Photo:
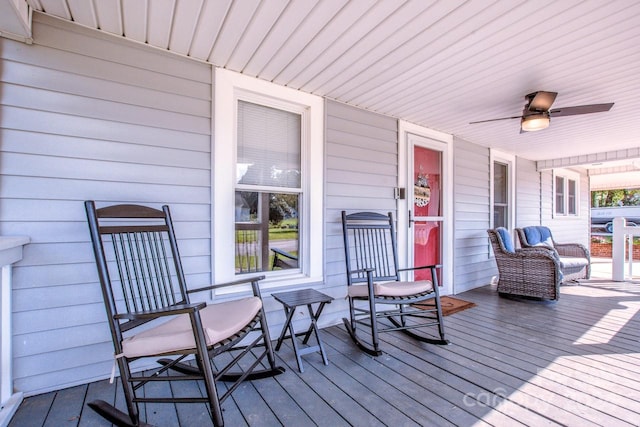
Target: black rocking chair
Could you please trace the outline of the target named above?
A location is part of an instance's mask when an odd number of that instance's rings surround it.
[[[343,319],[346,328],[356,345],[364,351],[375,356],[381,355],[378,333],[399,330],[418,340],[429,343],[442,345],[449,344],[445,337],[436,271],[437,265],[422,266],[402,269],[398,268],[396,236],[394,222],[392,214],[385,215],[369,212],[352,213],[348,215],[343,210],[342,218],[350,315],[349,319]],[[429,268],[433,280],[401,281],[401,272]],[[437,334],[429,334],[424,331],[429,328],[437,330]],[[380,323],[379,319],[387,319],[391,324]],[[359,333],[359,324],[367,328]],[[377,305],[387,305],[387,309],[380,309]]]
[[[187,289],[169,209],[166,205],[161,210],[135,205],[118,205],[96,209],[93,201],[86,201],[85,205],[97,267],[126,402],[128,415],[102,400],[90,402],[89,406],[109,421],[119,426],[134,426],[145,425],[139,414],[138,402],[208,403],[215,426],[223,426],[221,403],[245,380],[268,377],[282,373],[284,369],[276,366],[275,360],[258,285],[259,277],[195,289]],[[179,380],[204,380],[204,396],[183,397],[149,396],[149,391],[141,388],[150,381],[174,381]],[[252,284],[253,296],[208,305],[204,302],[191,302],[188,294],[248,283]],[[129,364],[143,357],[174,356],[158,360],[160,367],[136,373]],[[233,381],[222,395],[218,393],[216,381]],[[223,358],[226,364],[221,368],[218,356],[225,352],[232,356]],[[250,362],[240,368],[239,363],[249,353]],[[184,361],[189,358],[195,359],[195,366]],[[239,347],[245,336],[249,343]],[[266,356],[267,370],[261,365]],[[218,370],[213,367],[214,359]]]

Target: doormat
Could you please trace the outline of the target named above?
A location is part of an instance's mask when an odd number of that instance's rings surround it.
[[[448,296],[440,297],[441,305],[443,316],[447,316],[476,306],[476,303],[471,302]],[[414,304],[417,308],[428,309],[433,308],[433,304]]]

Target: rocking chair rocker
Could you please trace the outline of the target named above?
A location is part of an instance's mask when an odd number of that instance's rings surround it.
[[[394,221],[391,213],[385,215],[369,212],[352,213],[348,215],[343,210],[342,217],[350,315],[349,319],[343,319],[346,329],[357,346],[364,351],[374,356],[381,355],[379,333],[399,330],[420,341],[441,345],[449,344],[445,337],[436,271],[437,265],[422,266],[402,269],[398,268],[396,237]],[[429,269],[432,280],[401,281],[401,272]],[[437,328],[437,336],[433,334],[425,334],[425,330],[431,327]],[[387,319],[392,325],[379,323],[380,319]],[[364,325],[366,329],[360,332],[359,325]],[[378,305],[390,307],[386,309],[379,309]],[[421,308],[415,307],[419,303]]]
[[[109,421],[119,426],[135,426],[146,425],[140,418],[138,402],[208,403],[215,426],[223,426],[221,403],[245,380],[268,377],[282,373],[284,369],[276,366],[258,284],[262,277],[254,277],[225,284],[214,285],[196,289],[187,289],[169,209],[166,205],[161,210],[135,205],[118,205],[96,209],[93,201],[86,201],[85,205],[97,268],[128,412],[124,413],[105,401],[92,401],[88,405]],[[141,388],[150,381],[175,381],[180,380],[204,380],[205,396],[184,397],[148,396],[149,391]],[[248,283],[252,285],[253,296],[208,305],[204,302],[190,302],[189,294]],[[175,356],[159,360],[160,368],[135,373],[129,364],[144,357]],[[223,360],[227,364],[216,371],[213,366],[214,358],[219,368],[221,363],[216,356],[226,352],[232,356]],[[218,394],[217,381],[234,381],[223,394]],[[238,363],[248,353],[250,362],[240,370]],[[195,366],[183,362],[189,355],[195,359]],[[250,344],[242,347],[237,346],[246,336]],[[265,357],[269,368],[258,370]]]

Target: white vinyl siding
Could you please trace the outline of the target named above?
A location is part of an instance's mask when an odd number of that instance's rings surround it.
[[[323,315],[338,321],[347,314],[347,305],[343,297],[346,293],[346,283],[343,240],[340,215],[342,210],[350,212],[360,211],[395,212],[397,203],[394,197],[394,189],[397,185],[398,153],[397,120],[332,101],[326,101],[326,127],[325,186],[326,190],[325,203],[325,236],[326,252],[325,285],[330,294],[341,297],[325,308],[330,311]]]
[[[575,170],[569,170],[570,174],[566,176],[576,180],[578,189],[577,200],[577,211],[576,215],[554,215],[554,210],[553,199],[555,195],[553,182],[555,177],[552,169],[541,171],[541,224],[549,227],[553,234],[554,239],[560,243],[581,243],[589,248],[590,230],[590,221],[589,216],[590,194],[588,177],[586,173],[580,173]]]
[[[457,293],[490,283],[491,276],[495,274],[495,262],[490,256],[487,230],[490,225],[491,208],[490,201],[490,154],[489,149],[475,145],[456,137],[454,141],[454,252],[454,291]]]
[[[523,227],[533,225],[540,225],[541,217],[540,209],[541,199],[541,174],[537,171],[535,162],[518,157],[516,160],[516,186],[517,190],[516,205],[516,227]]]
[[[114,42],[113,38],[41,15],[34,15],[34,45],[26,45],[0,37],[2,95],[0,109],[0,138],[2,145],[0,168],[0,235],[28,235],[32,242],[24,248],[24,259],[14,267],[14,302],[13,325],[15,387],[27,395],[106,377],[111,370],[113,349],[107,324],[82,201],[93,198],[99,206],[116,203],[138,203],[159,207],[164,203],[171,205],[188,282],[191,287],[210,283],[210,187],[211,67],[127,42]]]

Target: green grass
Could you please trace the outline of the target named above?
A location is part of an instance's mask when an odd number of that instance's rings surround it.
[[[269,241],[284,240],[294,240],[298,238],[298,229],[269,229]]]

